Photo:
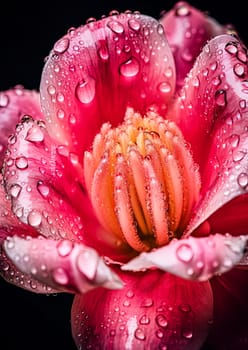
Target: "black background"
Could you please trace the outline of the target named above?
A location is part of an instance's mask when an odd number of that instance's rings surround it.
[[[158,18],[161,11],[170,9],[175,2],[173,1],[146,0],[146,2],[137,0],[113,1],[101,0],[75,1],[71,0],[55,2],[50,0],[36,2],[14,1],[7,0],[1,2],[0,17],[0,90],[5,90],[20,83],[29,89],[39,89],[40,77],[45,58],[49,53],[55,41],[65,34],[68,29],[73,26],[77,27],[85,22],[87,18],[92,17],[100,18],[102,14],[107,14],[114,9],[121,11],[127,10],[136,10]],[[40,296],[17,288],[0,279],[0,349],[5,350],[72,350],[76,349],[71,337],[70,324],[70,311],[72,300],[72,295],[62,294],[55,296]],[[248,44],[247,13],[244,0],[236,0],[231,2],[214,0],[202,1],[191,1],[191,4],[207,12],[223,24],[231,23],[235,26],[244,42]]]

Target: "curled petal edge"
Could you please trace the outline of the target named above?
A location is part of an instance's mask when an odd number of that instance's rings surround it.
[[[179,240],[174,240],[168,245],[150,252],[141,254],[121,267],[123,271],[141,271],[146,269],[155,267],[185,279],[191,280],[206,281],[215,275],[219,275],[228,271],[238,264],[243,257],[247,242],[248,236],[244,236],[234,237],[228,234],[224,235],[220,234],[215,234],[207,237],[191,237]]]
[[[85,293],[90,290],[100,286],[109,289],[118,289],[122,288],[122,283],[118,276],[108,267],[94,249],[68,240],[62,240],[58,241],[49,239],[39,238],[31,239],[33,238],[23,239],[17,236],[13,236],[6,239],[4,243],[4,249],[7,256],[16,266],[22,272],[29,275],[37,280],[50,286],[60,291],[76,293]]]

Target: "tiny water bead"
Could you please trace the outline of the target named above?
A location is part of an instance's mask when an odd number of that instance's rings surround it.
[[[108,124],[103,125],[100,133],[95,138],[92,152],[85,152],[85,177],[87,189],[94,208],[99,220],[109,233],[119,238],[123,245],[127,244],[136,251],[148,251],[156,247],[166,245],[174,237],[180,237],[191,214],[191,209],[198,197],[200,185],[200,178],[197,167],[179,129],[173,122],[166,120],[152,112],[143,118],[138,114],[129,109],[127,113],[124,123],[115,129]]]

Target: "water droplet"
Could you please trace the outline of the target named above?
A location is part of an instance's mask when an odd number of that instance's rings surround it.
[[[37,189],[40,194],[44,197],[47,197],[49,194],[50,190],[48,186],[44,184],[40,181],[37,184]]]
[[[22,189],[22,187],[18,184],[13,184],[10,188],[9,192],[12,197],[17,198],[19,195]]]
[[[146,315],[144,315],[140,317],[139,322],[140,324],[145,325],[149,324],[150,322],[150,320],[148,316]]]
[[[62,257],[68,256],[71,252],[74,246],[72,241],[68,240],[63,240],[58,243],[57,248],[58,254]]]
[[[69,45],[70,42],[68,38],[63,38],[61,39],[55,43],[54,48],[54,52],[58,54],[62,54],[63,53],[68,49]]]
[[[139,73],[140,67],[138,60],[134,57],[132,57],[120,65],[120,71],[121,75],[125,76],[126,77],[133,77],[137,75]]]
[[[123,305],[123,306],[128,307],[131,305],[129,300],[124,300]]]
[[[240,108],[242,109],[246,108],[246,100],[243,99],[239,101]]]
[[[134,292],[132,290],[128,290],[126,294],[127,297],[129,298],[133,298],[134,296]]]
[[[237,43],[235,42],[230,41],[232,42],[228,42],[225,47],[225,50],[230,54],[236,54],[238,50],[237,45]]]
[[[17,140],[16,135],[10,135],[8,138],[8,142],[10,145],[14,145],[15,144]]]
[[[17,158],[16,157],[15,164],[17,168],[22,170],[27,168],[28,166],[28,162],[26,157],[22,156],[21,156]]]
[[[217,105],[221,107],[225,107],[227,103],[226,96],[226,91],[221,89],[219,90],[217,90],[215,94],[215,100]]]
[[[234,162],[238,162],[240,161],[245,157],[246,153],[242,151],[236,150],[234,150],[232,154],[232,157]]]
[[[30,142],[42,142],[44,139],[44,135],[40,127],[33,125],[28,131],[25,139]]]
[[[36,210],[32,210],[28,215],[28,222],[31,226],[36,227],[37,227],[41,224],[42,218],[41,214],[37,211]]]
[[[191,311],[191,306],[188,304],[183,304],[179,305],[179,310],[183,312],[187,313]]]
[[[232,134],[229,138],[228,136],[228,141],[233,148],[236,148],[239,144],[240,140],[240,136],[236,134]]]
[[[72,125],[76,124],[76,116],[75,115],[71,113],[69,116],[69,123]]]
[[[138,327],[135,331],[135,335],[136,339],[141,340],[142,340],[142,341],[146,339],[146,337],[143,330],[139,328]]]
[[[76,95],[80,102],[86,104],[88,104],[92,102],[95,96],[95,81],[93,78],[89,77],[88,80],[81,81],[76,87]]]
[[[245,68],[243,64],[237,63],[236,65],[235,63],[233,70],[235,74],[239,77],[242,77],[243,76],[245,72]]]
[[[240,173],[242,174],[239,174],[238,179],[237,178],[238,183],[241,187],[246,188],[248,184],[248,174],[244,173]]]
[[[103,60],[105,61],[108,60],[109,56],[109,52],[107,46],[105,45],[103,45],[99,48],[98,53],[99,57]]]
[[[156,319],[155,319],[158,326],[164,328],[168,326],[168,322],[166,317],[162,314],[158,314],[156,317]]]
[[[181,260],[183,262],[190,262],[192,260],[193,256],[193,252],[191,247],[187,244],[181,244],[178,248],[177,247],[176,254],[179,260]]]
[[[191,329],[190,328],[186,328],[182,330],[182,336],[187,339],[191,339],[193,335],[193,333]]]
[[[199,87],[200,85],[200,81],[198,77],[196,75],[193,79],[193,82],[192,83],[194,87]]]
[[[54,269],[52,275],[53,273],[53,277],[55,281],[55,282],[61,285],[65,285],[69,282],[69,278],[66,272],[62,267],[57,267],[59,268]]]
[[[107,26],[115,33],[118,34],[122,34],[124,32],[124,28],[122,24],[121,23],[117,21],[111,20],[112,21],[108,22]]]
[[[63,119],[65,115],[65,113],[63,109],[58,109],[57,113],[57,117],[60,119]]]
[[[171,92],[171,85],[167,82],[162,82],[158,85],[158,89],[161,93],[166,94]]]
[[[140,29],[140,25],[139,21],[138,21],[135,19],[129,19],[128,24],[130,28],[131,29],[135,31],[141,30]]]
[[[162,24],[158,24],[157,29],[157,33],[160,35],[164,34],[164,28]]]
[[[240,61],[243,63],[247,63],[247,54],[242,50],[238,50],[237,55],[237,57],[239,60]]]
[[[153,306],[154,303],[153,300],[154,299],[148,298],[144,300],[143,300],[141,304],[141,307],[148,307],[146,308]]]
[[[156,336],[160,339],[162,339],[164,334],[162,330],[160,329],[158,329],[155,334],[156,334]]]
[[[8,95],[2,92],[0,94],[0,107],[4,108],[8,106],[9,102],[9,98]]]
[[[51,85],[49,85],[47,89],[47,90],[50,95],[54,95],[56,93],[56,89],[55,86]]]
[[[180,1],[182,2],[178,2],[175,7],[175,12],[176,16],[184,17],[185,16],[189,16],[190,14],[190,10],[189,6],[186,2]]]
[[[64,94],[62,92],[58,92],[57,97],[57,101],[61,103],[64,102]]]

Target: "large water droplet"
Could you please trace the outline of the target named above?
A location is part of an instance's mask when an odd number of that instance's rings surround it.
[[[171,92],[171,85],[167,82],[162,82],[158,85],[158,89],[161,93],[166,94]]]
[[[142,341],[146,339],[146,338],[145,334],[143,330],[139,328],[138,327],[135,331],[135,336],[138,340],[142,340]]]
[[[81,103],[88,104],[92,102],[95,96],[95,85],[96,83],[94,79],[90,77],[86,80],[84,80],[79,83],[78,84],[76,87],[76,92],[75,90],[76,96]]]
[[[63,38],[61,39],[55,43],[54,48],[54,52],[60,54],[64,53],[68,48],[69,46],[69,42],[70,42],[68,38]]]
[[[148,316],[146,315],[144,315],[140,317],[139,322],[140,324],[144,325],[148,325],[150,322],[150,320]]]
[[[138,60],[134,57],[132,57],[120,65],[120,73],[125,77],[132,77],[136,76],[139,73],[140,67]]]
[[[193,252],[191,247],[187,244],[182,244],[177,248],[176,253],[176,254],[179,260],[181,260],[183,262],[190,262],[193,257]]]
[[[42,142],[44,139],[44,135],[40,127],[33,125],[28,131],[25,139],[28,141],[33,142]]]
[[[98,53],[99,57],[104,61],[108,60],[109,56],[109,51],[107,46],[105,45],[103,45],[99,48]]]
[[[65,285],[69,282],[69,278],[66,271],[61,267],[59,267],[55,269],[54,270],[52,274],[53,274],[53,279],[54,277],[55,282],[61,285]]]
[[[22,156],[18,157],[17,157],[15,161],[15,164],[17,168],[23,170],[27,168],[28,166],[28,162],[26,157]]]
[[[131,29],[135,31],[138,31],[140,29],[140,25],[139,21],[138,21],[135,19],[129,19],[128,24],[130,28]]]
[[[217,105],[221,107],[225,107],[227,103],[226,96],[226,91],[221,89],[222,90],[217,90],[215,94],[215,100]]]
[[[236,65],[235,63],[233,70],[235,74],[239,77],[242,77],[243,76],[245,72],[245,68],[243,64],[237,63]]]
[[[49,194],[50,190],[48,186],[44,184],[42,183],[44,182],[39,181],[37,184],[37,189],[40,194],[44,197],[46,198]]]
[[[18,184],[13,184],[10,188],[9,192],[12,197],[17,198],[19,195],[22,189],[22,187]]]
[[[7,107],[9,103],[9,99],[8,95],[2,92],[0,94],[0,108],[3,107],[1,108]]]
[[[242,174],[239,174],[238,179],[237,178],[238,183],[242,188],[246,188],[248,184],[248,174],[244,173],[240,173]]]
[[[236,54],[238,50],[237,45],[237,43],[232,41],[231,41],[227,43],[225,47],[225,50],[230,54]]]
[[[71,252],[74,246],[72,241],[68,240],[63,240],[58,243],[57,248],[58,254],[62,257],[68,256]]]
[[[159,314],[155,317],[157,318],[155,319],[158,326],[163,328],[167,327],[168,323],[167,319],[163,314]]]
[[[37,211],[36,210],[32,210],[28,215],[28,222],[31,226],[36,227],[37,227],[41,224],[42,218],[41,214]]]
[[[115,33],[118,34],[122,34],[124,32],[124,28],[122,24],[119,22],[114,20],[110,20],[112,21],[108,22],[107,26]]]

